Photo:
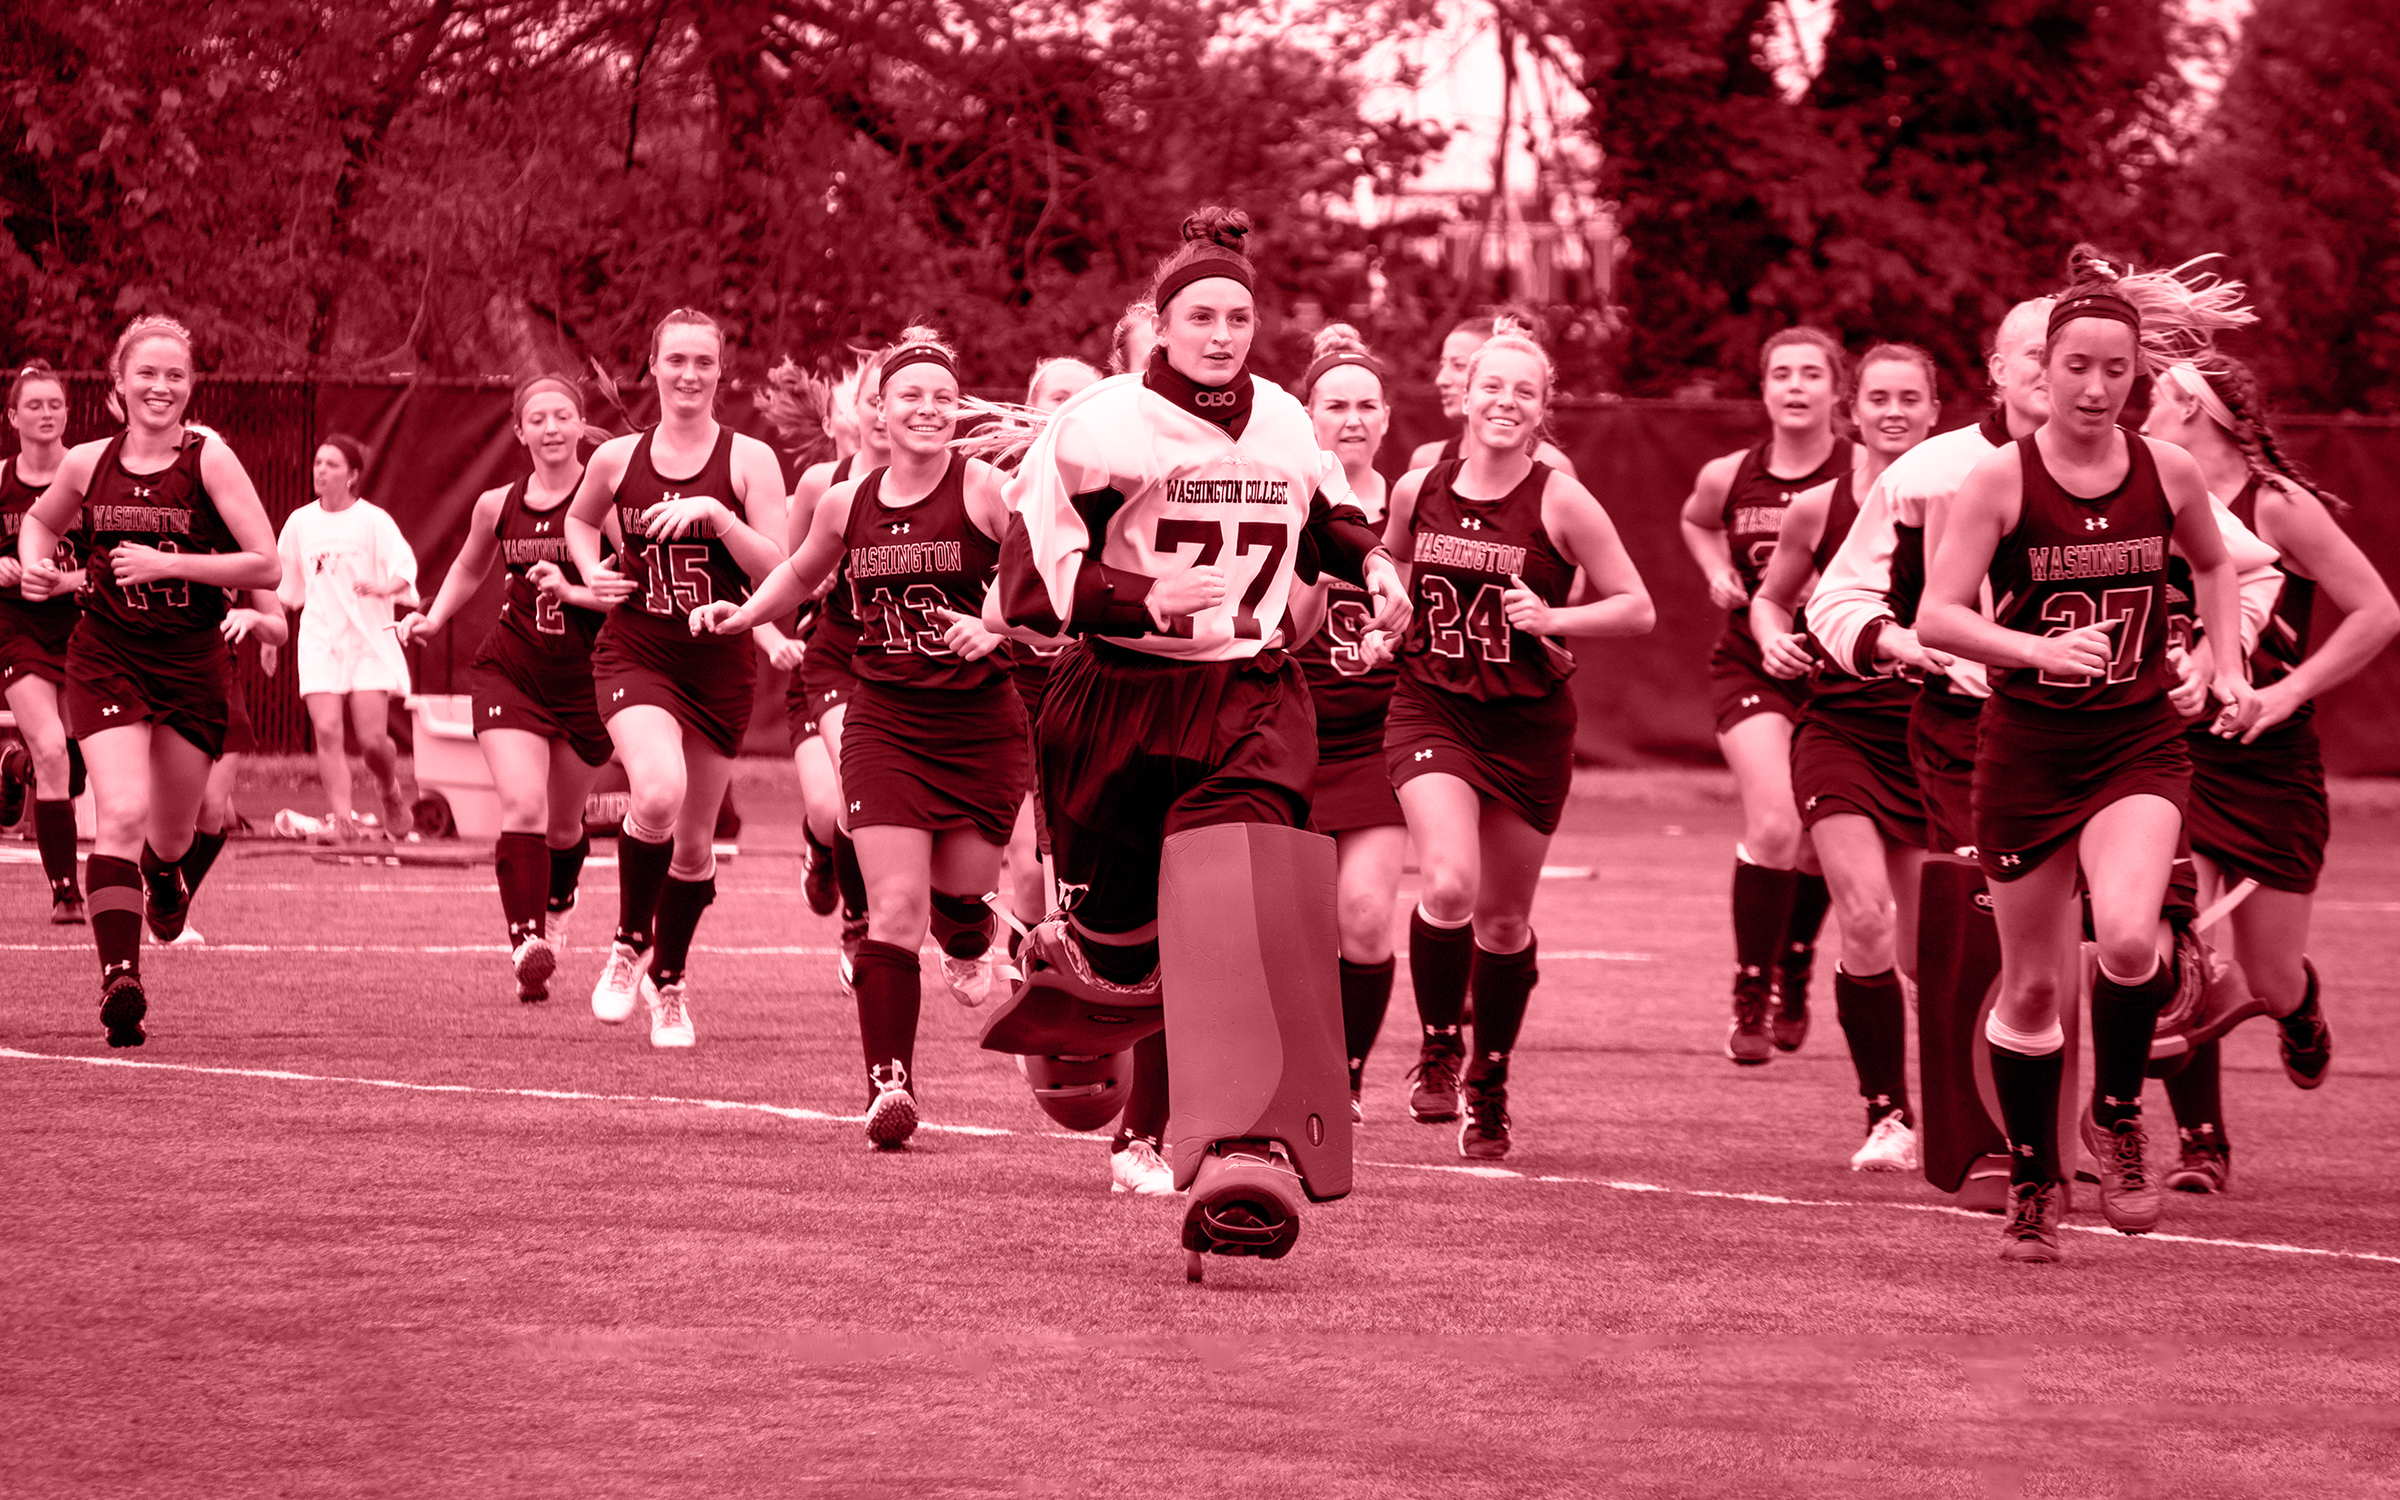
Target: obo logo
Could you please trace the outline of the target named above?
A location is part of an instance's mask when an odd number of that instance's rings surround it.
[[[1224,390],[1201,390],[1194,393],[1191,399],[1196,406],[1212,408],[1231,408],[1238,403],[1238,394],[1232,388]]]

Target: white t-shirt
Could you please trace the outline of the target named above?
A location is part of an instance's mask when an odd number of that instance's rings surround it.
[[[362,499],[339,511],[329,511],[316,501],[293,513],[282,528],[277,545],[284,572],[277,593],[286,608],[301,611],[296,643],[301,661],[378,662],[406,688],[405,657],[394,633],[395,599],[360,595],[356,584],[404,581],[414,590],[417,559],[388,511]]]

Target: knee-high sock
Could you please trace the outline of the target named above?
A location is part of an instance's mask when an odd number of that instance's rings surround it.
[[[1893,1111],[1912,1121],[1906,1085],[1906,1008],[1898,973],[1889,969],[1875,974],[1855,976],[1837,967],[1834,988],[1838,1019],[1847,1039],[1859,1081],[1859,1089],[1874,1119]]]
[[[1789,930],[1798,882],[1797,871],[1772,869],[1737,858],[1732,885],[1732,912],[1737,962],[1741,976],[1754,979],[1770,974],[1784,950],[1785,934]]]
[[[1471,923],[1463,922],[1453,927],[1439,926],[1428,918],[1421,905],[1412,912],[1409,925],[1409,950],[1416,1007],[1426,1038],[1456,1044],[1474,959],[1474,943]]]
[[[847,834],[837,831],[834,843],[835,870],[843,918],[852,920],[863,919],[867,914],[867,896],[861,868],[858,862],[855,845]]]
[[[980,897],[946,893],[937,890],[930,893],[930,929],[937,946],[951,957],[964,959],[978,957],[990,948],[993,914],[990,906]]]
[[[869,1070],[896,1061],[903,1065],[910,1089],[916,1089],[913,1054],[921,1005],[922,976],[919,955],[907,948],[869,938],[862,941],[853,960],[853,980],[864,1059]]]
[[[1396,958],[1388,958],[1377,964],[1358,964],[1346,959],[1340,960],[1340,980],[1346,1051],[1352,1089],[1357,1089],[1365,1063],[1387,1015],[1396,967]]]
[[[1829,887],[1823,875],[1794,870],[1792,874],[1792,898],[1785,929],[1779,967],[1786,976],[1797,974],[1803,985],[1812,964],[1817,938],[1830,907]]]
[[[178,862],[187,894],[195,894],[227,842],[224,830],[209,831],[195,830],[192,843]]]
[[[562,848],[548,848],[548,879],[547,908],[551,911],[560,910],[575,899],[579,886],[579,878],[591,848],[590,836],[587,831],[575,843]]]
[[[1996,1013],[1986,1021],[1986,1036],[1995,1088],[2001,1107],[2003,1127],[2012,1148],[2012,1182],[2049,1182],[2061,1179],[2057,1118],[2063,1079],[2063,1030],[2054,1023],[2046,1034],[2027,1034],[2005,1027]]]
[[[650,977],[658,986],[680,982],[686,966],[689,949],[702,913],[713,901],[716,891],[713,873],[692,881],[669,875],[659,905]]]
[[[171,907],[189,896],[183,887],[179,856],[175,859],[167,859],[145,841],[140,854],[138,867],[149,893],[151,905],[155,908]]]
[[[542,835],[528,832],[501,832],[495,842],[496,878],[510,945],[512,949],[525,940],[543,934],[552,856]]]
[[[1529,935],[1526,947],[1515,954],[1497,954],[1477,946],[1473,950],[1471,983],[1474,1003],[1473,1058],[1467,1073],[1472,1077],[1505,1070],[1521,1029],[1531,993],[1538,981],[1537,942]]]
[[[2225,1137],[2221,1094],[2221,1062],[2220,1043],[2212,1041],[2194,1049],[2184,1066],[2165,1080],[2165,1085],[2178,1125],[2187,1132],[2208,1128],[2221,1143]]]
[[[53,890],[54,899],[72,899],[78,894],[76,822],[73,801],[62,799],[36,799],[34,811],[36,838],[45,875]]]
[[[120,971],[138,973],[143,924],[143,875],[135,861],[94,853],[87,862],[90,917],[96,949],[103,965],[104,978]]]
[[[655,921],[674,853],[672,837],[653,841],[636,833],[629,821],[619,839],[620,920],[616,939],[639,951],[648,948],[655,939]]]
[[[2173,962],[2157,961],[2151,974],[2130,984],[2116,979],[2103,967],[2096,970],[2091,1000],[2094,1079],[2092,1118],[2106,1128],[2122,1119],[2139,1115],[2156,1018],[2178,983]]]
[[[1155,1144],[1161,1142],[1170,1116],[1169,1074],[1165,1036],[1161,1031],[1143,1039],[1134,1046],[1133,1072],[1118,1130],[1112,1142],[1112,1151],[1123,1151],[1136,1136]]]

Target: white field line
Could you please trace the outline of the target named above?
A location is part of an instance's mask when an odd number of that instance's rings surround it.
[[[499,943],[443,945],[373,944],[248,944],[211,941],[187,946],[147,944],[146,952],[185,955],[230,954],[387,955],[422,956],[507,955]],[[830,956],[839,953],[838,947],[817,945],[694,945],[691,952],[710,955],[752,957]],[[1544,961],[1574,961],[1644,963],[1652,961],[1653,954],[1604,950],[1562,950],[1542,953]],[[89,953],[88,943],[0,943],[0,953]]]
[[[477,1086],[304,1073],[289,1070],[234,1068],[103,1057],[48,1054],[0,1046],[0,1059],[256,1079],[277,1082],[347,1085],[415,1093],[489,1096],[572,1102],[642,1104],[757,1113],[804,1123],[860,1124],[865,1117],[754,1102],[658,1095],[606,1094],[579,1091]],[[1392,1162],[1359,1158],[1358,1166],[1540,1184],[1594,1188],[1611,1192],[1664,1195],[1769,1206],[1898,1211],[1986,1219],[1992,1217],[1948,1204],[1892,1203],[1803,1199],[1768,1193],[1673,1187],[1643,1182],[1520,1172],[1505,1168]],[[2154,1232],[2144,1237],[2153,1241],[2249,1251],[2400,1265],[2400,1255]],[[919,1130],[989,1139],[1014,1137],[1090,1142],[1092,1135],[925,1122]],[[2107,1227],[2069,1223],[2064,1228],[2097,1235],[2115,1235]]]

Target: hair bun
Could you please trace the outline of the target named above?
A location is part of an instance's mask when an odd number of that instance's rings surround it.
[[[920,344],[940,345],[942,341],[941,336],[937,330],[923,325],[910,325],[902,330],[894,342],[893,347],[897,348]]]
[[[1207,206],[1185,217],[1181,229],[1182,239],[1187,242],[1206,241],[1237,253],[1242,252],[1241,240],[1254,229],[1254,223],[1247,211],[1219,206]]]
[[[1369,351],[1362,337],[1354,327],[1345,323],[1330,323],[1318,331],[1312,340],[1311,353],[1312,360],[1334,355],[1351,353],[1366,355]]]
[[[2114,260],[2088,242],[2078,242],[2069,252],[2067,266],[2069,283],[2107,283],[2116,281],[2131,273],[2132,265]]]
[[[21,373],[28,374],[37,373],[48,374],[55,373],[55,367],[45,358],[36,357],[28,360],[21,366]]]

